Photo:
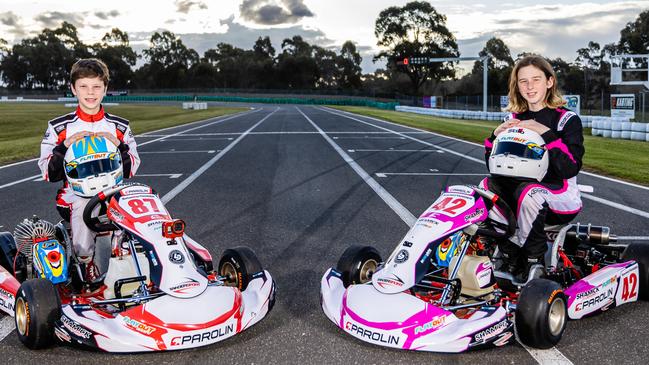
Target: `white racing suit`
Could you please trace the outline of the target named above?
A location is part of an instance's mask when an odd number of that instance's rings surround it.
[[[105,113],[102,105],[98,114],[90,115],[84,112],[79,108],[74,112],[50,120],[41,145],[41,152],[38,164],[45,181],[54,182],[65,180],[64,165],[64,159],[67,148],[64,144],[66,137],[71,136],[79,132],[88,131],[93,133],[102,132],[107,132],[115,136],[120,142],[118,148],[120,152],[123,166],[123,173],[125,178],[133,177],[140,164],[136,143],[129,125],[128,120]],[[57,194],[57,207],[63,218],[70,221],[72,236],[73,248],[77,256],[92,258],[95,244],[95,233],[86,226],[82,217],[84,209],[89,199],[77,195],[68,187],[67,180]]]

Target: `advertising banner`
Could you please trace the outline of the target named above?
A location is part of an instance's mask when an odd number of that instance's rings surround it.
[[[635,94],[611,94],[611,117],[618,118],[632,119],[635,118]]]
[[[580,110],[580,95],[564,95],[563,97],[567,104],[564,106],[568,109],[578,114],[579,115],[581,115]]]

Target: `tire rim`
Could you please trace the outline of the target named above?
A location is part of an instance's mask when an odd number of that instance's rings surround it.
[[[552,303],[549,311],[548,318],[550,333],[554,336],[560,335],[565,324],[566,318],[566,312],[564,300],[560,298],[556,298]]]
[[[221,270],[221,276],[227,277],[229,282],[227,285],[232,286],[238,287],[238,278],[237,274],[236,269],[230,262],[227,262],[222,265]]]
[[[20,335],[26,336],[28,329],[28,312],[26,304],[23,298],[19,297],[16,301],[15,308],[15,314],[16,328]]]
[[[362,265],[359,271],[359,275],[360,283],[365,283],[370,281],[373,274],[378,266],[378,262],[375,260],[372,259],[365,261]]]

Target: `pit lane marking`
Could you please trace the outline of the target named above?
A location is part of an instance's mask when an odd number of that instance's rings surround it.
[[[4,339],[4,338],[12,332],[15,328],[15,322],[13,317],[7,314],[5,314],[0,321],[0,340]]]

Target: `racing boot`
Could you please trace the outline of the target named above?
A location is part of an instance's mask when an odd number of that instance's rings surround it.
[[[81,265],[84,276],[84,281],[88,284],[93,284],[97,282],[101,279],[101,276],[98,268],[94,261],[92,256],[79,256],[78,259]]]
[[[510,274],[515,277],[520,274],[523,270],[525,266],[523,262],[523,252],[522,248],[515,243],[508,240],[499,243],[498,246],[502,254],[502,264],[498,270]]]

